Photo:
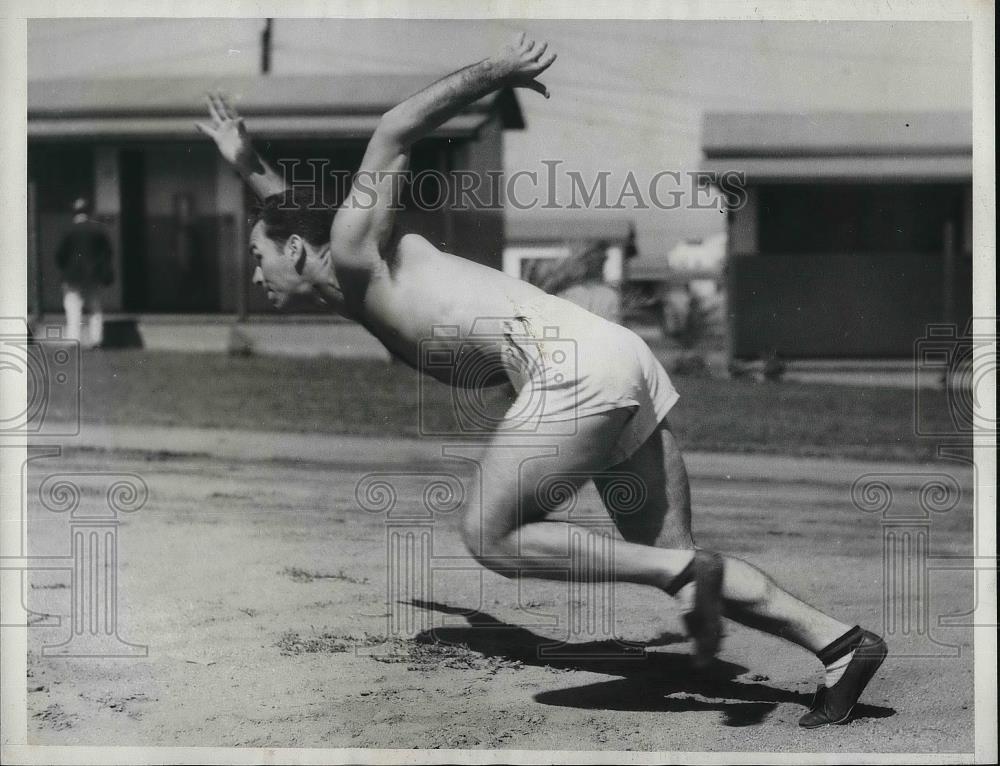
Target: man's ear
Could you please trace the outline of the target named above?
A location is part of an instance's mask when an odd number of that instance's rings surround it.
[[[303,274],[307,256],[307,250],[304,242],[300,236],[292,234],[287,241],[285,249],[288,256],[294,259],[294,267],[296,271],[300,276]]]

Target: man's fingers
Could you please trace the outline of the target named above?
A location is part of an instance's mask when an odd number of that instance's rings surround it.
[[[222,120],[228,119],[228,115],[225,102],[219,91],[212,94],[213,103],[216,105],[216,109]]]
[[[195,123],[196,129],[203,134],[208,136],[214,138],[215,132],[213,128],[205,124],[201,123]]]
[[[211,97],[216,111],[219,116],[220,121],[225,121],[228,117],[224,101],[221,98],[217,92],[211,95]]]
[[[543,41],[540,45],[534,48],[530,53],[530,59],[534,61],[538,61],[544,54],[548,46],[547,42]]]
[[[542,57],[534,64],[539,73],[547,69],[556,59],[558,55],[554,52],[549,52]]]
[[[208,105],[210,115],[215,123],[220,123],[224,119],[220,114],[217,106],[211,94],[206,94],[206,98]]]
[[[217,96],[226,117],[234,120],[238,118],[238,115],[236,111],[222,92],[218,90]]]
[[[225,99],[220,92],[208,94],[209,101],[212,107],[213,114],[220,123],[227,120],[232,120],[236,118],[235,112]]]

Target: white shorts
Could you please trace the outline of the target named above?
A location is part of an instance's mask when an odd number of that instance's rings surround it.
[[[553,296],[546,296],[530,306],[516,306],[514,318],[504,321],[503,363],[518,395],[508,414],[508,419],[529,430],[540,424],[565,424],[567,433],[575,432],[574,422],[581,417],[623,408],[632,410],[631,416],[613,448],[613,464],[620,463],[634,453],[656,429],[680,397],[667,373],[642,339],[631,330],[598,317],[571,303]]]

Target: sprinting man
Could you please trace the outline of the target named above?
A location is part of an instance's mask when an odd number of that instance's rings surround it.
[[[847,721],[860,695],[886,656],[887,646],[877,635],[834,619],[782,590],[763,572],[739,559],[695,548],[690,527],[690,497],[684,463],[665,418],[679,397],[666,373],[639,336],[533,286],[485,266],[442,251],[418,234],[393,235],[401,173],[406,170],[412,145],[478,99],[501,88],[519,87],[550,95],[537,78],[556,61],[556,54],[523,35],[499,53],[439,80],[384,114],[371,138],[351,190],[339,210],[311,209],[312,194],[297,194],[254,150],[243,122],[220,95],[209,96],[210,122],[199,125],[263,201],[261,213],[250,234],[250,250],[257,263],[252,279],[279,309],[294,295],[315,293],[335,311],[360,323],[397,358],[447,383],[456,384],[464,365],[505,371],[518,394],[497,433],[524,429],[547,436],[555,454],[522,463],[502,448],[503,436],[494,436],[481,461],[484,482],[481,507],[467,508],[462,531],[466,547],[482,565],[507,576],[562,578],[563,574],[542,568],[546,560],[566,557],[567,521],[556,521],[536,491],[545,478],[559,475],[578,487],[591,478],[622,537],[606,560],[601,545],[569,562],[573,579],[636,582],[676,596],[685,585],[694,590],[685,622],[699,663],[718,652],[723,616],[790,641],[815,654],[825,667],[825,681],[800,725],[810,728]],[[612,478],[624,473],[638,479],[646,496],[639,509],[625,514],[616,508]],[[463,351],[453,368],[421,367],[429,342]],[[575,361],[566,363],[564,347],[545,332],[552,327],[576,345]],[[433,330],[442,326],[458,328],[457,339],[438,338]],[[485,317],[491,332],[478,332]]]

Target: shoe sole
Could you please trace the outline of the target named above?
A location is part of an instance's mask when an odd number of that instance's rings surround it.
[[[820,728],[829,725],[841,725],[845,724],[849,721],[861,695],[867,687],[873,677],[885,660],[888,654],[888,647],[883,643],[879,643],[878,648],[879,654],[867,653],[863,656],[877,659],[866,672],[862,679],[857,700],[853,703],[844,716],[837,720],[825,722],[812,726],[801,726],[801,728],[808,729]]]

